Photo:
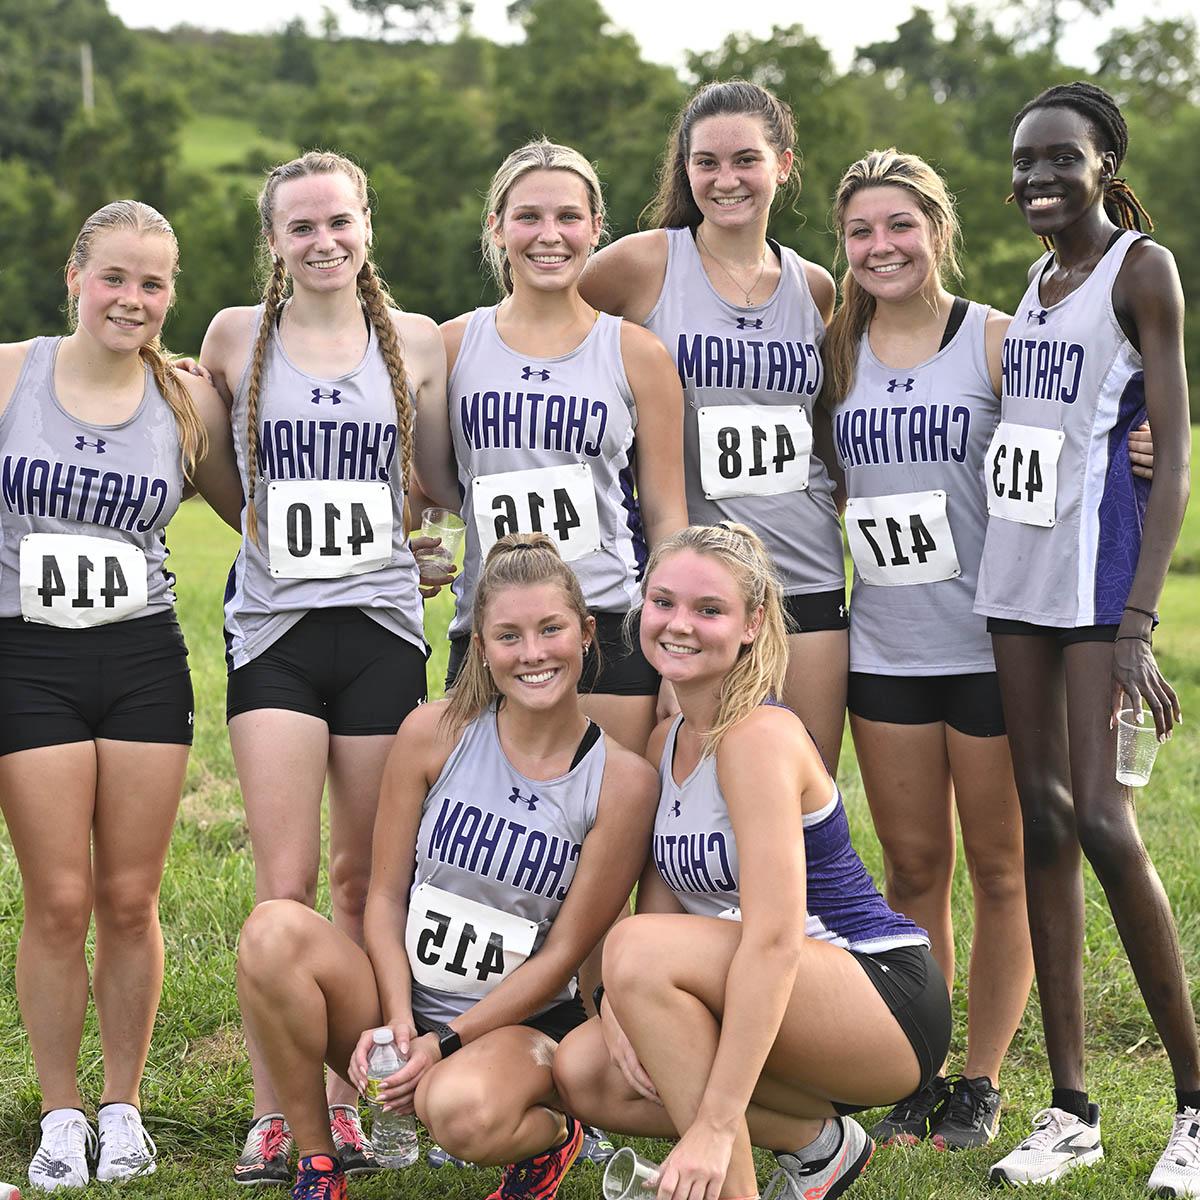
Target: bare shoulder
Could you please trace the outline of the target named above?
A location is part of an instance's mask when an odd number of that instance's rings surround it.
[[[657,771],[644,759],[605,734],[606,760],[605,764],[604,785],[605,791],[621,799],[620,803],[637,805],[657,802],[658,782]]]
[[[176,376],[181,381],[205,423],[208,424],[211,418],[218,418],[228,424],[229,415],[223,400],[213,385],[203,378],[187,372],[176,371]]]
[[[465,333],[473,314],[473,310],[450,319],[442,323],[439,328],[447,361],[448,370],[452,369],[458,355]]]
[[[654,366],[665,365],[673,371],[675,368],[670,353],[659,338],[649,330],[629,320],[624,320],[622,324],[620,337],[622,356],[627,365],[640,366]]]
[[[832,314],[836,297],[836,286],[832,275],[827,269],[808,260],[801,259],[806,279],[815,304],[823,319],[827,324]]]
[[[1142,238],[1130,247],[1117,277],[1119,285],[1131,284],[1136,287],[1160,288],[1165,285],[1179,287],[1179,275],[1176,261],[1170,250],[1149,238]]]
[[[592,256],[580,280],[580,292],[589,303],[600,309],[639,323],[645,320],[653,308],[662,289],[667,263],[667,236],[665,230],[653,230],[626,235]]]
[[[668,717],[659,722],[652,732],[648,741],[645,758],[652,764],[659,764],[668,738],[677,717]]]
[[[719,766],[727,759],[740,763],[757,763],[794,755],[805,757],[805,751],[810,748],[815,752],[811,738],[799,717],[788,708],[773,704],[762,704],[728,731],[722,739],[717,753]]]
[[[1003,344],[1012,320],[1009,314],[990,308],[985,319],[984,337],[986,357],[993,390],[1000,396],[1002,383],[1001,372],[1003,353]]]
[[[407,350],[428,349],[438,342],[438,327],[431,317],[421,314],[390,308],[389,311],[393,325]]]
[[[224,347],[230,346],[242,341],[248,341],[256,330],[261,315],[258,306],[238,306],[224,309],[215,314],[210,323],[205,340],[214,339],[217,345]]]
[[[31,339],[26,341],[0,344],[0,413],[6,408],[16,384],[28,353],[33,343]]]

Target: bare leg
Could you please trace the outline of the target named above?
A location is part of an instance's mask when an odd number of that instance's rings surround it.
[[[845,722],[847,681],[849,658],[849,641],[847,630],[832,630],[789,635],[789,662],[782,701],[799,716],[813,737],[831,775],[836,779]]]

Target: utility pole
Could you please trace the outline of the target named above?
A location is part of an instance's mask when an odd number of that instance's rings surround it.
[[[80,61],[82,105],[86,120],[91,121],[95,106],[94,83],[94,70],[92,48],[90,42],[80,42]]]

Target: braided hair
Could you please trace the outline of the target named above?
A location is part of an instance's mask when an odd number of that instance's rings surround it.
[[[1115,159],[1115,169],[1119,170],[1126,156],[1129,140],[1127,124],[1114,98],[1102,88],[1083,80],[1052,86],[1027,103],[1015,116],[1010,127],[1010,137],[1025,117],[1036,109],[1054,107],[1070,109],[1085,119],[1091,126],[1097,146],[1103,151],[1111,152]],[[1154,231],[1153,221],[1131,187],[1114,173],[1114,177],[1103,180],[1104,209],[1107,216],[1122,230]],[[1050,239],[1041,238],[1048,249],[1053,249]]]

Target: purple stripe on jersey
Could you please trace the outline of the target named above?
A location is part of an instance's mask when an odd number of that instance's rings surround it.
[[[1120,399],[1116,421],[1109,435],[1107,447],[1108,463],[1099,509],[1099,528],[1094,587],[1094,624],[1116,624],[1121,621],[1140,554],[1143,520],[1150,487],[1150,481],[1133,476],[1127,446],[1129,433],[1146,419],[1143,374],[1139,371],[1131,376]]]
[[[636,565],[635,578],[640,582],[643,576],[648,556],[646,540],[638,502],[635,496],[635,483],[632,467],[628,465],[618,473],[622,491],[622,502],[626,515],[626,523],[631,535]]]

